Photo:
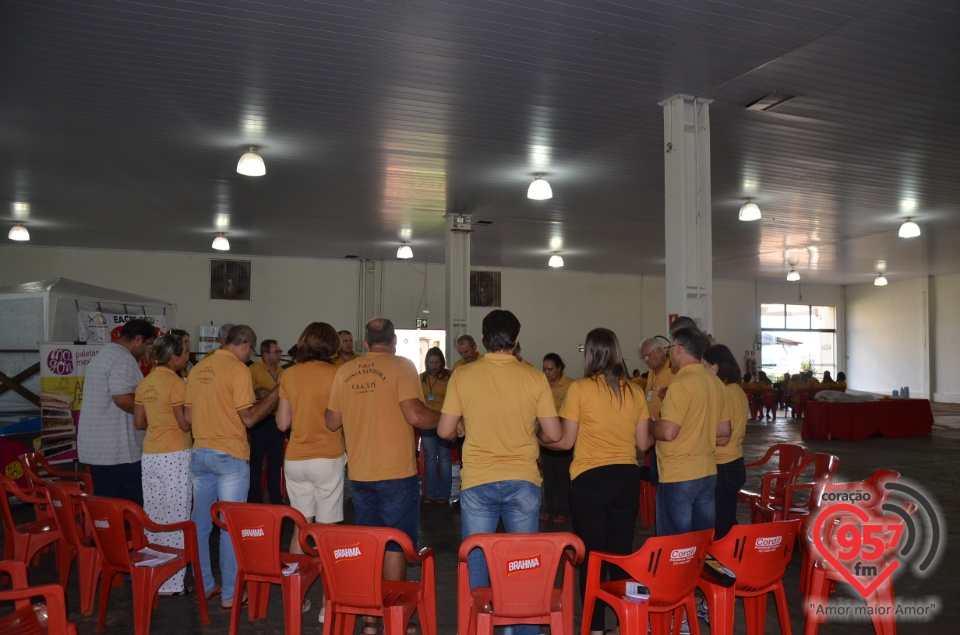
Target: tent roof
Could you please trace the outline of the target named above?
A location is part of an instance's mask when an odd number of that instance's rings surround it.
[[[48,292],[55,295],[83,300],[113,302],[131,304],[145,304],[165,306],[175,306],[171,302],[118,290],[91,285],[67,278],[57,278],[25,283],[8,287],[0,288],[0,295],[40,293]]]

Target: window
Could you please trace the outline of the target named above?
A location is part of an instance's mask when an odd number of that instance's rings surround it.
[[[835,378],[837,369],[836,348],[836,307],[788,304],[762,304],[760,318],[762,335],[761,350],[761,367],[773,382],[785,373],[795,374],[803,370],[812,370],[819,377],[825,371],[830,371]]]

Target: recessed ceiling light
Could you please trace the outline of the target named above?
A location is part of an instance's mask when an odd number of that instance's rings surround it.
[[[773,91],[767,95],[745,106],[746,109],[751,110],[767,111],[777,107],[790,100],[794,99],[795,96]]]

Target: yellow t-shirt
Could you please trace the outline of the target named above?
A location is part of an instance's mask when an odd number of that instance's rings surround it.
[[[138,385],[135,394],[135,403],[143,406],[146,414],[147,422],[147,429],[143,444],[143,454],[160,454],[191,449],[191,434],[180,429],[173,412],[173,407],[184,405],[186,385],[182,378],[169,368],[158,366]]]
[[[325,413],[337,367],[331,363],[315,360],[294,365],[287,369],[280,380],[280,398],[290,402],[292,417],[290,438],[285,455],[286,460],[306,460],[318,458],[332,459],[341,457],[345,451],[343,431],[330,432],[325,426]]]
[[[749,414],[749,405],[745,392],[736,384],[729,384],[724,386],[727,410],[731,426],[731,438],[726,446],[717,446],[715,453],[715,462],[719,465],[728,463],[742,457],[744,452],[742,446]]]
[[[194,448],[206,448],[213,449],[243,460],[249,460],[249,446],[245,427],[237,411],[251,407],[255,403],[251,375],[246,366],[233,353],[219,348],[199,362],[190,373],[187,384],[185,405],[192,408],[192,431],[194,439]]]
[[[552,396],[558,413],[560,412],[564,401],[570,387],[574,382],[572,379],[565,375],[561,374],[557,384],[551,387]]]
[[[276,371],[271,371],[262,360],[253,364],[248,367],[251,375],[254,391],[263,388],[271,390],[280,383],[280,379],[284,371],[284,369],[278,365]],[[277,408],[276,407],[268,413],[275,416]]]
[[[631,381],[636,384],[645,392],[647,382],[647,378],[640,375],[641,376],[631,377]],[[649,375],[649,370],[648,373]]]
[[[370,352],[347,363],[337,369],[327,409],[341,414],[348,458],[349,479],[366,482],[405,478],[416,475],[414,429],[405,421],[399,404],[409,399],[424,400],[416,367],[407,359],[390,353]]]
[[[692,363],[679,370],[674,377],[663,403],[661,418],[677,423],[680,427],[678,435],[672,442],[656,441],[656,452],[660,482],[680,482],[693,480],[716,474],[715,454],[718,423],[729,420],[723,383],[700,363]]]
[[[451,372],[467,365],[468,365],[466,361],[462,358],[455,362]],[[471,363],[478,361],[484,357],[484,353],[478,353],[478,358]]]
[[[664,364],[659,373],[649,368],[645,389],[645,393],[649,414],[653,419],[657,419],[661,418],[662,402],[660,395],[660,389],[671,385],[675,375],[673,370],[668,364]]]
[[[421,388],[425,398],[425,405],[432,410],[437,411],[441,411],[447,390],[450,375],[448,370],[445,378],[432,378],[428,375],[424,375],[421,379]]]
[[[637,423],[649,418],[646,401],[642,392],[632,381],[621,386],[622,403],[609,387],[602,376],[585,378],[572,382],[560,412],[560,417],[578,422],[578,431],[570,472],[571,480],[588,470],[607,465],[637,465],[636,433]]]
[[[462,489],[498,481],[521,480],[540,485],[541,481],[536,462],[539,455],[539,445],[534,432],[535,418],[557,416],[550,387],[542,371],[520,362],[508,353],[489,353],[482,359],[463,366],[451,376],[442,412],[463,418],[466,433],[463,451]]]

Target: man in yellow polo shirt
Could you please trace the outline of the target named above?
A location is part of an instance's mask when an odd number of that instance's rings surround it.
[[[657,513],[656,526],[658,535],[663,536],[715,528],[715,519],[716,447],[726,445],[732,436],[723,383],[705,368],[701,362],[707,341],[697,329],[683,328],[676,331],[669,347],[672,368],[677,372],[664,399],[659,419],[652,423],[651,432],[655,439],[659,478],[656,500]]]
[[[470,334],[465,334],[458,337],[456,341],[457,350],[462,358],[456,362],[451,370],[455,370],[463,366],[474,362],[484,357],[483,353],[479,353],[475,339]]]
[[[415,453],[414,428],[431,429],[436,427],[440,413],[425,407],[419,374],[411,361],[396,354],[396,337],[393,323],[387,318],[375,318],[366,324],[363,344],[366,354],[340,366],[334,379],[326,415],[326,427],[331,431],[343,429],[348,459],[347,465],[357,525],[396,528],[407,534],[416,547],[420,498]],[[384,565],[384,579],[403,580],[406,574],[406,560],[396,546],[391,544],[387,548]]]
[[[185,419],[192,427],[194,442],[190,463],[193,480],[194,507],[191,520],[196,524],[199,547],[199,556],[205,590],[211,598],[217,591],[210,561],[209,538],[212,528],[210,509],[215,501],[246,502],[250,475],[248,463],[250,451],[246,432],[277,406],[279,389],[275,388],[258,402],[255,398],[251,376],[246,366],[254,351],[257,341],[255,332],[247,325],[236,325],[229,329],[220,348],[205,357],[195,366],[188,379],[185,402]],[[237,563],[231,541],[226,532],[221,532],[219,565],[222,579],[222,607],[227,610],[233,606],[234,598]]]
[[[267,483],[267,490],[270,504],[283,504],[281,484],[281,470],[284,458],[284,444],[285,436],[277,427],[275,407],[269,414],[249,431],[251,451],[250,462],[250,483],[248,502],[263,503],[262,475],[264,459],[266,459]],[[280,365],[282,350],[276,339],[267,339],[260,343],[260,354],[261,360],[249,366],[255,394],[258,400],[263,398],[279,384],[284,369]]]
[[[337,353],[332,359],[332,363],[336,366],[341,366],[348,362],[353,360],[359,356],[354,349],[354,338],[351,332],[347,330],[339,330],[338,334],[340,341],[340,348]]]
[[[539,451],[538,436],[545,444],[560,440],[562,432],[551,389],[545,375],[533,366],[519,362],[512,353],[517,348],[520,322],[510,311],[494,310],[484,318],[482,328],[483,343],[488,352],[486,356],[462,367],[451,375],[438,428],[438,435],[449,440],[456,438],[461,417],[466,436],[462,458],[461,517],[462,537],[495,532],[501,517],[507,533],[534,533],[538,531],[541,499],[541,479],[537,467]],[[485,559],[479,549],[469,553],[468,568],[471,588],[490,585]],[[539,626],[519,625],[513,627],[514,635],[536,635]]]

